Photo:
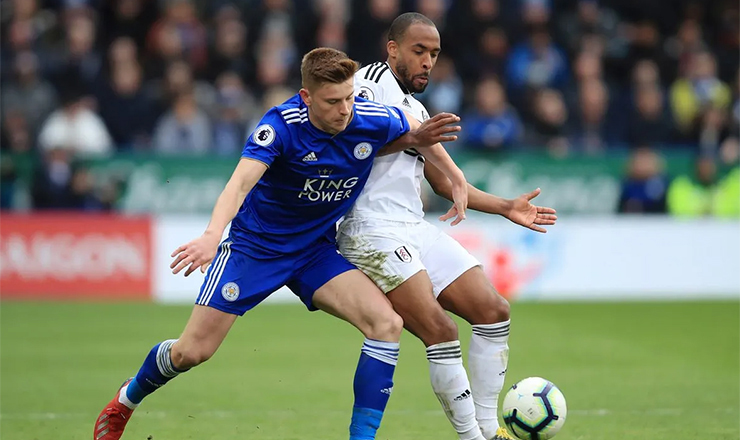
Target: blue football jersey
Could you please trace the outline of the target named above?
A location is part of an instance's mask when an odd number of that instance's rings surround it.
[[[248,195],[232,223],[230,237],[234,244],[244,246],[252,253],[267,258],[306,250],[318,240],[334,240],[334,225],[349,210],[362,190],[369,176],[374,158],[382,147],[409,131],[409,125],[401,110],[355,97],[353,118],[345,130],[335,135],[319,130],[309,120],[307,107],[298,94],[284,103],[269,110],[246,142],[241,156],[265,163],[269,168]]]

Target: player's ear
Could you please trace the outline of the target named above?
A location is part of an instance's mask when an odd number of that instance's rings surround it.
[[[305,88],[301,88],[299,91],[299,94],[301,97],[306,106],[310,106],[311,104],[311,99],[309,91]]]
[[[389,56],[393,58],[397,57],[399,48],[398,43],[394,40],[389,40],[387,43],[387,52]]]

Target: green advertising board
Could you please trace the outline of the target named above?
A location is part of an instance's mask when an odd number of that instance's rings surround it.
[[[471,184],[486,191],[505,197],[513,197],[540,187],[543,194],[536,200],[540,204],[556,207],[559,213],[606,214],[615,212],[627,160],[627,155],[555,158],[536,154],[513,154],[502,156],[462,153],[453,155]],[[104,183],[112,180],[122,182],[117,206],[120,211],[135,213],[209,213],[233,170],[237,160],[229,158],[203,157],[168,157],[145,154],[123,155],[86,161],[98,183]],[[33,157],[4,155],[2,159],[5,167],[11,162],[17,171],[16,204],[19,208],[27,207],[35,161]],[[691,170],[691,157],[684,155],[666,157],[667,170],[671,176]]]

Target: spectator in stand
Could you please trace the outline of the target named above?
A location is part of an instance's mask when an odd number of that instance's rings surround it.
[[[72,195],[70,185],[73,172],[72,161],[72,151],[64,148],[56,148],[48,149],[42,153],[42,160],[39,165],[34,171],[31,191],[32,201],[32,207],[37,210],[48,209],[63,209],[70,208]]]
[[[592,81],[604,81],[602,60],[599,55],[591,51],[584,50],[578,53],[575,57],[573,63],[573,74],[564,93],[567,106],[573,110],[578,108],[582,84]]]
[[[691,17],[683,20],[679,26],[677,33],[666,41],[665,48],[666,54],[674,60],[679,74],[684,75],[690,67],[690,62],[693,54],[702,51],[707,50],[707,46],[703,38],[703,32],[699,23],[696,18]]]
[[[34,52],[42,56],[42,62],[48,57],[48,48],[44,43],[45,38],[56,25],[58,20],[56,15],[49,10],[39,10],[39,2],[35,0],[13,0],[4,2],[2,6],[10,6],[10,8],[3,8],[2,21],[2,51],[0,57],[3,66],[11,66],[20,52]],[[2,80],[8,79],[13,70],[5,68],[0,70]],[[42,65],[40,69],[44,70],[46,66]]]
[[[112,206],[110,204],[104,203],[98,195],[95,188],[93,176],[87,168],[83,167],[75,167],[70,181],[69,198],[69,208],[82,211],[99,211],[110,210]]]
[[[142,87],[143,75],[141,68],[136,61],[116,64],[113,68],[109,81],[101,87],[97,96],[99,111],[119,151],[143,150],[148,149],[157,114],[154,101],[145,92]]]
[[[476,81],[483,78],[493,76],[503,77],[505,69],[505,63],[508,47],[508,39],[500,15],[500,0],[472,0],[468,8],[464,2],[452,2],[449,15],[449,23],[442,37],[445,48],[450,47],[456,48],[448,54],[453,58],[462,78],[466,81]]]
[[[148,47],[149,52],[157,55],[155,59],[155,69],[158,73],[162,71],[161,67],[176,59],[183,59],[190,65],[193,70],[199,74],[205,71],[208,60],[207,33],[205,28],[198,17],[193,0],[163,0],[164,9],[162,17],[152,26],[147,37]]]
[[[206,113],[198,107],[193,91],[183,91],[176,97],[170,110],[163,115],[157,123],[153,140],[153,146],[155,151],[162,154],[183,156],[192,155],[204,155],[211,151],[212,133],[210,121]]]
[[[738,54],[740,50],[740,4],[733,0],[718,0],[710,2],[704,2],[707,12],[706,16],[700,22],[710,49],[715,55],[717,60],[719,77],[726,81],[730,82],[738,67]]]
[[[147,34],[157,17],[158,12],[157,7],[158,1],[144,0],[110,0],[102,2],[101,20],[99,24],[99,33],[104,46],[108,46],[114,41],[122,37],[130,38],[139,50],[145,47]]]
[[[422,14],[434,22],[440,34],[444,34],[447,27],[447,13],[451,3],[445,0],[415,0],[416,6],[412,9]]]
[[[528,122],[526,127],[524,141],[526,145],[536,147],[545,147],[552,154],[556,156],[563,156],[568,154],[571,148],[568,139],[567,123],[569,118],[569,113],[562,95],[559,91],[551,89],[542,89],[535,93],[531,100]]]
[[[472,77],[476,79],[490,77],[504,78],[506,71],[506,63],[509,49],[508,38],[503,29],[499,27],[490,27],[483,32],[479,39],[478,45],[480,49],[475,55],[474,61],[470,63],[473,73]]]
[[[45,151],[60,149],[68,150],[72,154],[76,156],[107,156],[114,151],[113,141],[102,119],[87,106],[80,87],[69,83],[65,88],[60,91],[61,108],[52,113],[43,124],[38,140],[40,148]]]
[[[96,37],[96,29],[92,12],[86,9],[80,9],[70,13],[65,22],[65,44],[57,50],[52,58],[52,80],[58,90],[64,89],[70,81],[77,81],[84,95],[90,95],[102,79],[103,73],[103,57],[95,45]]]
[[[586,34],[595,34],[601,36],[606,40],[605,55],[611,57],[623,52],[626,48],[627,42],[621,35],[619,18],[615,11],[604,6],[597,0],[576,0],[575,5],[575,11],[563,13],[557,21],[559,40],[565,44],[565,49],[571,53],[576,53],[582,50],[581,43],[581,37]]]
[[[693,54],[690,59],[686,75],[675,81],[671,87],[670,94],[670,100],[673,115],[678,128],[684,140],[696,143],[708,123],[711,129],[717,125],[719,117],[716,112],[725,112],[729,108],[731,100],[731,89],[717,77],[717,69],[715,57],[709,51],[700,51]]]
[[[257,84],[263,87],[268,87],[287,84],[295,80],[293,74],[300,64],[300,58],[291,28],[289,17],[279,11],[283,10],[277,7],[266,13],[265,19],[270,21],[270,25],[263,25],[255,49],[255,54],[257,58]],[[295,82],[294,86],[300,86]]]
[[[526,90],[536,90],[542,88],[549,88],[562,89],[567,85],[568,77],[568,63],[564,52],[552,42],[547,29],[543,27],[537,27],[532,30],[528,40],[514,47],[508,60],[506,77],[508,87],[514,102],[523,102]]]
[[[349,6],[345,0],[317,0],[316,7],[319,17],[318,16],[319,23],[316,32],[316,46],[325,47],[331,47],[347,52],[347,34],[346,23],[349,17]],[[306,52],[301,49],[301,53]]]
[[[665,107],[665,95],[659,86],[654,84],[646,84],[636,88],[633,93],[634,104],[632,108],[628,125],[626,139],[629,145],[634,146],[646,144],[658,146],[663,146],[669,143],[674,137],[672,122],[669,114]]]
[[[193,71],[187,63],[183,61],[175,61],[167,67],[163,80],[152,80],[148,85],[148,91],[154,98],[157,103],[157,110],[160,115],[169,108],[179,94],[187,92],[194,94],[197,105],[210,115],[214,114],[216,103],[216,92],[214,87],[209,83],[205,81],[195,80],[193,76]]]
[[[33,137],[36,132],[32,130],[26,118],[20,111],[12,110],[3,110],[3,119],[0,142],[0,150],[4,152],[17,153],[27,153],[33,150],[34,145],[34,141]]]
[[[612,135],[611,131],[615,122],[608,119],[610,97],[609,92],[602,80],[592,79],[579,84],[578,99],[578,106],[571,119],[570,144],[574,149],[588,154],[603,153],[610,143],[614,143],[617,139]]]
[[[364,1],[352,0],[351,17],[347,28],[353,30],[348,33],[348,50],[352,57],[364,64],[386,58],[387,29],[395,18],[402,13],[400,0],[370,0]]]
[[[219,22],[216,26],[214,40],[209,63],[207,76],[210,81],[215,81],[220,74],[226,71],[231,71],[235,72],[245,81],[254,77],[254,71],[255,67],[250,62],[246,52],[247,46],[247,30],[245,25],[237,18],[229,18]]]
[[[32,51],[18,52],[13,64],[13,69],[15,76],[14,80],[3,85],[1,98],[3,114],[6,115],[10,112],[17,113],[23,117],[29,126],[30,133],[37,133],[42,123],[57,106],[57,93],[51,84],[40,76],[38,57]]]
[[[126,37],[118,37],[108,47],[108,65],[106,66],[106,70],[109,74],[116,66],[131,63],[139,63],[139,51],[133,39]]]
[[[737,167],[723,179],[719,179],[717,173],[717,166],[715,160],[712,156],[700,155],[695,164],[695,172],[693,176],[685,175],[679,176],[672,182],[668,192],[668,205],[669,211],[672,215],[686,217],[719,216],[728,217],[740,217],[740,172]]]
[[[622,213],[661,214],[666,212],[666,193],[669,183],[668,177],[664,173],[664,165],[660,157],[654,150],[643,146],[633,152],[628,163],[627,175],[623,181],[618,208],[618,212]]]
[[[659,68],[657,64],[653,61],[648,59],[644,59],[637,62],[634,67],[631,74],[631,84],[632,88],[638,88],[647,86],[654,87],[662,87],[661,84]]]
[[[629,73],[633,70],[636,63],[642,60],[647,59],[651,60],[657,64],[661,77],[661,82],[668,82],[672,81],[676,74],[673,64],[670,59],[663,50],[661,34],[655,22],[648,20],[643,20],[633,26],[628,35],[630,35],[630,41],[626,55],[622,60],[621,66],[615,64],[613,67],[615,71],[615,76],[627,79],[629,78]]]
[[[262,116],[255,112],[256,103],[254,98],[246,89],[239,76],[233,72],[225,72],[217,80],[217,114],[213,122],[213,151],[219,155],[229,157],[238,157],[249,134],[247,127],[248,121],[252,118]]]
[[[501,151],[509,148],[519,142],[523,134],[523,126],[515,109],[507,103],[505,89],[496,79],[485,79],[478,84],[476,94],[476,111],[463,118],[464,128],[462,134],[465,144],[470,148],[489,151]]]

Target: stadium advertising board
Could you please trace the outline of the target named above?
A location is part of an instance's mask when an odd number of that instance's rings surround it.
[[[145,299],[150,297],[152,264],[151,251],[151,219],[142,217],[50,213],[46,214],[3,214],[0,218],[0,295],[5,299]]]
[[[546,190],[538,199],[538,203],[548,206],[556,206],[560,214],[596,214],[613,213],[616,209],[627,160],[626,155],[612,155],[604,157],[579,156],[562,159],[539,154],[513,153],[494,155],[487,153],[452,153],[470,182],[487,191],[511,197],[529,191],[539,186]],[[129,213],[180,214],[209,214],[217,198],[233,170],[237,160],[229,157],[208,157],[160,156],[148,154],[119,154],[109,158],[92,160],[87,163],[99,184],[112,181],[120,182],[120,198],[117,202],[117,209]],[[28,197],[34,163],[29,157],[15,157],[14,161],[19,177],[16,191],[23,196],[16,197],[19,204]],[[675,175],[691,170],[691,159],[677,153],[666,158],[668,175]]]
[[[490,280],[503,295],[518,300],[615,300],[740,298],[740,226],[737,221],[701,220],[681,220],[665,217],[575,218],[562,216],[547,234],[538,234],[512,225],[501,219],[474,217],[460,226],[445,229],[481,261]]]
[[[740,228],[737,222],[709,220],[683,221],[669,218],[621,217],[580,217],[562,216],[547,234],[539,234],[514,225],[498,217],[471,214],[468,220],[453,228],[440,223],[443,230],[458,240],[481,261],[488,276],[497,290],[510,299],[528,301],[660,300],[740,297]],[[204,278],[199,271],[186,278],[172,275],[169,269],[170,253],[181,244],[201,234],[208,222],[208,217],[194,216],[184,220],[180,217],[162,216],[156,222],[154,293],[155,299],[162,302],[193,302]],[[268,300],[273,302],[298,300],[284,287]],[[430,221],[437,223],[430,214]]]

